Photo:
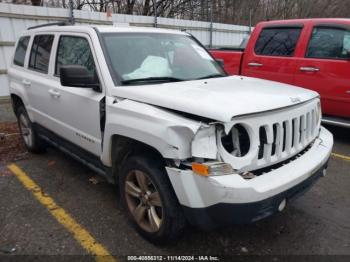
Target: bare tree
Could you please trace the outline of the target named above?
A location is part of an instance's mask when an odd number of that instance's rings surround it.
[[[153,16],[156,9],[157,16],[166,17],[206,21],[210,20],[209,11],[212,4],[213,6],[213,21],[216,22],[248,25],[251,17],[254,26],[258,21],[277,19],[306,18],[321,17],[350,17],[350,0],[74,0],[74,8],[87,10],[105,12],[110,9],[113,13],[135,14],[140,15]],[[0,0],[6,2],[10,2],[18,4],[30,4],[35,5],[42,4],[48,6],[68,8],[68,0]]]

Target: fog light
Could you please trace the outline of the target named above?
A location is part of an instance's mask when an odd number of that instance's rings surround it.
[[[286,206],[286,199],[283,199],[285,200],[281,200],[283,201],[279,204],[278,209],[281,213],[282,212]]]

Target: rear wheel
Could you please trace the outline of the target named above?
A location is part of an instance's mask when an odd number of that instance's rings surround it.
[[[29,118],[24,106],[20,106],[17,110],[17,118],[18,124],[22,138],[27,149],[31,152],[38,153],[43,151],[45,147],[44,141],[38,137],[38,136],[36,132],[33,127],[32,123]]]
[[[185,220],[175,194],[171,186],[164,167],[161,166],[160,162],[150,158],[132,156],[126,162],[120,177],[120,184],[121,199],[123,204],[126,209],[133,224],[142,236],[155,243],[165,242],[174,239],[180,235],[185,225]]]

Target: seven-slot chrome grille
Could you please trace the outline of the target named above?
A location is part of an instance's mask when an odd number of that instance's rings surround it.
[[[291,107],[275,111],[267,112],[234,119],[230,125],[226,127],[226,134],[220,133],[219,150],[220,157],[226,162],[229,162],[235,170],[248,171],[255,170],[276,164],[289,158],[297,154],[307,147],[317,137],[320,126],[320,117],[321,113],[319,99],[314,100]],[[233,143],[230,149],[222,143],[224,136],[232,137]],[[232,134],[239,134],[240,139],[235,139]],[[242,128],[246,130],[245,135],[242,135]],[[229,135],[228,130],[231,130]],[[246,153],[242,154],[243,150]]]

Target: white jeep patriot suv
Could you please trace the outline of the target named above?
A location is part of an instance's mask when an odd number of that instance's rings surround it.
[[[148,28],[123,27],[65,26],[47,26],[28,29],[18,40],[12,65],[9,70],[11,97],[23,139],[29,151],[38,152],[47,144],[53,145],[106,177],[109,182],[118,184],[122,203],[139,233],[151,241],[156,242],[172,239],[181,233],[187,222],[206,229],[233,223],[251,223],[283,210],[290,199],[306,190],[317,178],[324,175],[333,144],[333,136],[320,125],[321,113],[319,95],[312,91],[274,82],[239,76],[227,76],[220,65],[193,36],[185,32]]]

